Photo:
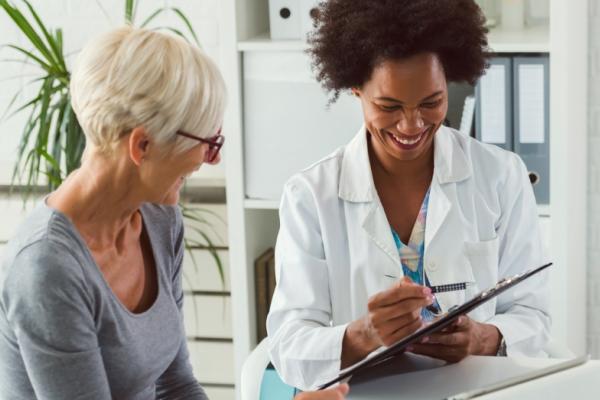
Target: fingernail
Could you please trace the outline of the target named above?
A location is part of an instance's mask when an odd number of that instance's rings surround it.
[[[427,337],[425,337],[420,341],[423,343],[427,343],[429,341],[429,337],[425,336]]]
[[[429,295],[427,298],[428,304],[432,304],[433,303],[435,299],[433,295]]]
[[[424,289],[423,287],[423,294],[428,295],[432,294],[431,293],[431,289],[429,287],[425,287]]]
[[[411,352],[414,350],[413,346],[408,346],[406,349],[406,351]]]

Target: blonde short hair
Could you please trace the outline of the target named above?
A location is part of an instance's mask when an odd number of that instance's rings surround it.
[[[86,45],[79,56],[72,75],[70,89],[73,108],[88,140],[103,151],[110,151],[116,142],[137,126],[143,126],[151,137],[159,144],[172,144],[171,150],[183,151],[197,144],[197,141],[175,135],[179,129],[204,138],[213,136],[221,126],[225,104],[225,83],[215,63],[201,50],[179,36],[126,26],[101,35]]]

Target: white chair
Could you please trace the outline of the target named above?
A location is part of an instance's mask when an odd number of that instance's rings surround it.
[[[554,340],[553,338],[550,338],[544,349],[549,358],[568,359],[575,358],[576,356],[567,346]]]
[[[241,386],[240,390],[241,394],[241,400],[260,400],[260,391],[264,373],[270,361],[268,350],[267,338],[264,338],[251,353],[245,361],[243,365],[241,377]]]

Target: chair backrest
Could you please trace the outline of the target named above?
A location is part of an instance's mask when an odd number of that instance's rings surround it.
[[[287,385],[282,381],[277,372],[270,363],[268,352],[268,339],[264,338],[259,344],[251,353],[245,361],[242,369],[241,384],[241,400],[285,400],[292,399],[296,393],[296,389]]]

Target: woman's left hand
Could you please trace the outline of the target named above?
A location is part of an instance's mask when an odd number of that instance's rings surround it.
[[[463,359],[469,355],[496,355],[501,342],[502,336],[499,331],[494,325],[479,323],[470,319],[465,315],[461,315],[458,319],[456,323],[448,327],[437,333],[432,334],[425,338],[419,343],[411,345],[408,350],[414,353],[428,356],[450,362],[457,362]]]

